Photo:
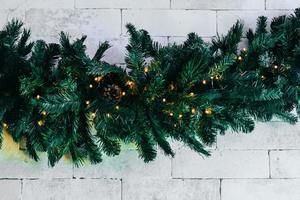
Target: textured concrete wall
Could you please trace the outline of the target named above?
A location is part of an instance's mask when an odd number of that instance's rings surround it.
[[[6,134],[4,146],[0,154],[0,200],[7,200],[104,200],[260,200],[300,200],[300,125],[293,126],[275,121],[266,124],[258,123],[254,132],[247,135],[236,134],[230,133],[224,137],[218,137],[217,145],[212,148],[212,157],[204,158],[178,144],[174,144],[177,153],[175,158],[171,159],[160,154],[155,162],[144,164],[133,149],[125,148],[121,155],[115,158],[108,158],[100,165],[74,168],[66,158],[53,169],[49,169],[45,159],[38,163],[34,163],[24,155]],[[59,31],[63,30],[69,32],[73,36],[79,36],[84,33],[88,36],[88,51],[92,54],[95,50],[99,41],[108,40],[113,46],[105,56],[105,60],[114,63],[123,63],[125,52],[124,47],[128,40],[125,27],[126,22],[131,22],[141,28],[147,29],[156,40],[164,44],[171,42],[183,42],[186,34],[192,31],[197,32],[207,40],[219,33],[225,33],[234,22],[239,18],[243,19],[247,27],[254,27],[257,15],[265,15],[271,17],[291,13],[294,8],[300,5],[300,0],[0,0],[0,26],[13,17],[21,18],[28,27],[32,28],[33,39],[40,38],[50,41],[57,41]]]

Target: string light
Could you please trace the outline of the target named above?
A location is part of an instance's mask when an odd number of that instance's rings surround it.
[[[8,128],[8,124],[7,123],[3,123],[3,127],[6,128]]]
[[[37,122],[39,126],[43,126],[44,125],[44,121],[42,120],[40,120]]]
[[[175,115],[171,112],[169,114],[169,116],[173,117],[171,116]]]
[[[194,108],[191,109],[192,114],[195,114],[196,113],[196,109]]]
[[[145,73],[148,73],[149,72],[149,68],[147,67],[145,67],[144,70]]]
[[[90,83],[89,88],[93,88],[93,85],[91,84]]]
[[[164,99],[163,97],[162,102],[164,102],[165,104],[166,100],[165,97]]]
[[[41,114],[45,116],[48,114],[44,111],[43,110]]]
[[[205,85],[207,84],[207,81],[206,80],[202,80],[202,84]]]
[[[212,80],[215,78],[212,76],[209,78]]]
[[[212,109],[210,108],[206,108],[204,112],[205,112],[206,115],[211,115],[212,113]]]
[[[244,59],[240,56],[238,56],[238,60],[241,61]]]
[[[90,101],[87,101],[85,102],[87,106],[88,105],[90,104]]]
[[[122,96],[125,96],[126,94],[126,92],[122,92]]]
[[[265,78],[264,74],[263,76],[262,74],[261,79],[264,80]]]
[[[177,126],[177,124],[173,124],[174,128],[178,127]]]
[[[108,113],[105,115],[109,118],[112,116],[110,115],[112,114]]]
[[[121,108],[117,105],[115,106],[116,110],[119,110]]]
[[[169,86],[171,91],[174,90],[175,90],[175,88],[174,84],[170,84],[170,86]]]
[[[91,112],[91,117],[94,119],[96,117],[96,113],[94,111],[92,114]]]
[[[245,52],[248,50],[245,48],[241,49]]]
[[[179,117],[180,120],[183,116],[182,114],[179,114],[178,118]]]
[[[37,95],[36,98],[37,99],[39,100],[41,97],[40,95]]]
[[[189,95],[193,97],[194,96],[195,96],[194,92],[191,92]]]
[[[126,83],[127,87],[128,85],[130,89],[133,89],[135,85],[136,84],[132,81],[128,80]]]
[[[100,82],[103,78],[103,76],[97,76],[99,77],[95,77],[94,79],[96,82]]]
[[[274,65],[274,69],[278,69],[278,66],[276,65]]]

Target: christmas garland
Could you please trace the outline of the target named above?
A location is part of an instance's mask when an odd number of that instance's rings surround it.
[[[101,162],[103,153],[112,156],[120,154],[122,143],[134,143],[141,158],[146,162],[154,160],[157,153],[157,147],[161,148],[166,155],[175,156],[169,141],[173,140],[182,142],[193,150],[203,155],[210,155],[205,147],[214,143],[218,134],[223,134],[228,130],[239,132],[251,132],[257,120],[266,122],[276,117],[293,124],[297,122],[298,116],[291,111],[295,110],[299,111],[300,57],[300,10],[296,8],[295,15],[274,17],[268,32],[266,17],[258,17],[256,30],[248,30],[245,36],[243,32],[243,25],[238,21],[225,36],[217,36],[210,43],[206,43],[194,33],[189,34],[183,45],[171,44],[163,46],[153,41],[146,30],[138,30],[132,25],[128,23],[127,28],[130,38],[127,48],[126,68],[100,61],[109,46],[108,42],[101,43],[92,59],[86,54],[85,37],[71,41],[68,35],[61,33],[59,44],[38,41],[29,44],[30,31],[22,28],[22,23],[16,20],[9,22],[0,33],[0,113],[1,129],[7,129],[15,141],[24,144],[27,153],[35,160],[39,159],[39,152],[47,152],[49,163],[52,167],[66,154],[70,155],[74,164],[78,165],[88,159],[92,164]],[[244,35],[247,39],[247,47],[239,51],[238,46]]]

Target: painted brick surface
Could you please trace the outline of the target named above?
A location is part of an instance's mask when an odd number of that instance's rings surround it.
[[[210,9],[214,10],[221,9],[231,9],[229,10],[235,9],[239,10],[240,9],[264,9],[265,4],[265,0],[242,0],[244,1],[238,0],[225,0],[227,1],[221,0],[212,0],[208,1],[196,0],[172,0],[172,8],[177,9]]]
[[[64,31],[68,33],[72,36],[78,37],[84,35],[105,39],[116,38],[120,36],[121,32],[121,12],[117,10],[84,10],[62,9],[30,9],[26,11],[26,25],[31,28],[33,35],[38,36],[51,36],[58,37],[59,31]]]
[[[274,121],[266,124],[258,123],[253,133],[247,134],[230,133],[218,138],[217,145],[211,147],[212,157],[204,158],[177,143],[172,143],[176,150],[176,156],[172,158],[166,157],[160,152],[158,158],[154,162],[146,164],[139,159],[137,152],[130,148],[125,149],[119,157],[107,158],[100,165],[88,165],[78,168],[72,166],[66,158],[53,169],[49,168],[44,154],[40,163],[36,163],[27,158],[7,136],[0,153],[0,200],[67,200],[71,199],[90,200],[96,199],[111,200],[211,200],[300,200],[300,194],[300,123],[294,126],[280,122]],[[195,32],[204,37],[204,41],[209,41],[217,32],[225,34],[237,19],[243,20],[246,29],[255,27],[257,16],[262,15],[272,17],[284,14],[290,14],[295,7],[300,6],[300,0],[141,0],[5,0],[0,0],[0,24],[1,28],[9,19],[16,18],[23,20],[26,26],[32,29],[32,40],[43,39],[49,42],[58,42],[59,31],[67,31],[73,38],[85,35],[89,36],[86,41],[88,54],[93,55],[99,43],[108,40],[112,46],[105,55],[103,59],[108,62],[123,65],[126,52],[125,47],[128,41],[125,25],[130,22],[149,31],[155,40],[165,45],[169,42],[182,43],[189,32]],[[245,47],[245,40],[240,46]]]
[[[21,200],[21,181],[19,180],[0,180],[0,193],[1,199],[6,200]]]
[[[1,9],[16,9],[21,7],[25,5],[26,0],[12,0],[6,1],[2,0],[1,3]]]
[[[43,8],[47,9],[52,8],[58,9],[67,8],[73,9],[75,7],[74,0],[27,0],[26,3],[26,7],[30,9],[31,8]]]
[[[217,180],[187,180],[173,179],[163,180],[157,181],[157,179],[137,179],[133,180],[124,180],[124,187],[123,185],[124,194],[123,199],[126,200],[172,200],[176,199],[181,200],[196,200],[200,199],[207,200],[220,200],[219,187],[220,182]],[[138,189],[139,192],[137,192],[137,187]]]
[[[298,150],[283,150],[281,151],[271,151],[270,154],[270,161],[271,177],[274,178],[300,178],[300,151]]]
[[[285,14],[289,14],[292,12],[287,10],[279,11],[276,10],[272,11],[260,11],[252,10],[250,11],[217,11],[217,19],[218,17],[217,23],[218,29],[217,29],[220,34],[225,34],[230,28],[237,20],[241,20],[244,24],[244,26],[245,30],[246,30],[250,28],[255,29],[256,24],[258,15],[259,16],[265,16],[271,19],[274,17],[279,16]]]
[[[85,177],[92,178],[132,178],[137,179],[142,178],[140,179],[149,178],[162,178],[166,179],[171,178],[171,159],[165,156],[161,153],[159,153],[157,159],[153,162],[146,164],[138,157],[138,153],[134,150],[125,150],[120,154],[122,155],[111,158],[106,157],[103,163],[96,165],[91,165],[84,167],[78,168],[74,168],[74,176],[77,178]]]
[[[28,158],[23,159],[25,158],[7,157],[2,151],[0,158],[0,179],[3,178],[59,178],[72,178],[73,171],[73,167],[72,166],[69,162],[63,161],[53,168],[49,167],[46,159],[43,159],[39,162],[35,162]]]
[[[13,139],[5,131],[3,135],[5,139],[2,145],[2,148],[0,152],[0,179],[22,179],[31,178],[29,179],[36,178],[34,179],[43,178],[72,178],[73,172],[73,168],[69,161],[63,158],[59,164],[53,168],[48,167],[45,153],[40,155],[40,162],[36,162],[29,158],[24,152],[19,150],[19,145],[13,142]]]
[[[220,151],[213,151],[211,157],[201,157],[198,153],[192,152],[186,148],[181,148],[177,153],[175,157],[172,161],[172,176],[176,178],[268,178],[268,156],[267,151],[230,151],[226,150]]]
[[[130,22],[141,28],[148,30],[152,35],[157,36],[185,36],[190,32],[195,32],[203,36],[211,36],[216,35],[216,24],[215,26],[216,18],[216,12],[212,11],[188,10],[187,11],[181,10],[123,10],[123,25]]]
[[[0,9],[0,27],[2,28],[8,21],[14,19],[12,18],[17,18],[23,20],[24,22],[25,18],[25,10],[21,8],[19,9],[3,9],[1,6]]]
[[[300,192],[299,188],[300,182],[299,180],[294,180],[284,179],[280,180],[264,179],[257,180],[222,180],[222,200],[281,200],[296,200],[300,199]]]
[[[300,149],[300,124],[295,125],[291,125],[286,123],[280,122],[272,122],[270,123],[257,123],[255,129],[252,133],[248,134],[238,133],[229,133],[225,136],[220,136],[218,140],[217,145],[219,149],[241,149],[239,150],[248,149]]]
[[[269,9],[293,9],[297,7],[300,7],[300,1],[298,0],[291,0],[293,1],[289,0],[267,0],[266,3],[266,8]]]
[[[76,4],[76,8],[115,8],[113,9],[120,8],[138,8],[136,9],[145,8],[164,9],[168,9],[170,6],[170,1],[168,0],[87,0],[75,0]]]
[[[92,200],[119,200],[121,196],[121,180],[110,180],[104,179],[100,180],[96,179],[86,179],[66,180],[62,179],[46,180],[40,179],[42,180],[25,180],[23,183],[22,200],[30,200],[34,199],[43,200],[73,200],[77,199],[79,200],[83,199]]]

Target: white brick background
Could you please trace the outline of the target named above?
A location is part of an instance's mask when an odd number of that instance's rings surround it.
[[[231,133],[218,138],[217,144],[212,150],[212,157],[204,158],[180,145],[176,145],[176,157],[172,159],[160,154],[156,160],[149,164],[144,164],[135,151],[125,147],[120,156],[113,158],[106,158],[102,164],[75,168],[65,159],[52,169],[48,169],[46,158],[39,163],[35,163],[21,153],[8,136],[0,155],[0,200],[7,200],[133,200],[289,200],[300,200],[300,124],[293,126],[274,121],[269,123],[258,123],[253,133],[247,135]],[[120,64],[124,63],[125,48],[128,38],[125,27],[126,22],[132,22],[140,28],[144,28],[149,31],[156,41],[166,44],[170,42],[182,42],[185,38],[186,34],[192,31],[196,32],[207,40],[219,33],[225,33],[237,19],[242,19],[247,28],[255,26],[257,15],[265,15],[270,17],[291,13],[293,9],[300,5],[300,0],[0,0],[0,26],[4,25],[8,20],[14,17],[22,19],[27,27],[31,27],[33,40],[38,38],[50,41],[57,41],[59,31],[64,30],[74,36],[88,35],[88,51],[91,55],[95,50],[99,41],[109,40],[113,47],[107,53],[105,58],[108,62]]]

